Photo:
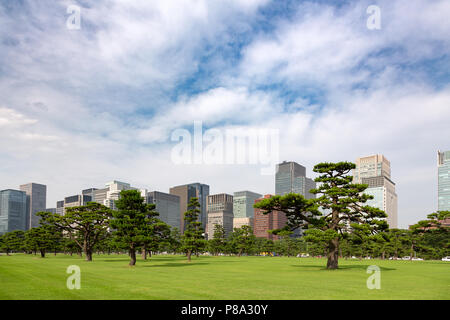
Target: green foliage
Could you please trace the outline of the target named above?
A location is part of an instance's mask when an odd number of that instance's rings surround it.
[[[136,250],[142,246],[144,251],[157,247],[160,242],[167,239],[170,231],[169,226],[157,218],[160,214],[155,211],[155,204],[146,204],[139,191],[135,190],[123,190],[120,194],[120,199],[116,201],[116,206],[118,210],[113,212],[113,218],[109,224],[113,230],[114,238],[117,245],[122,248],[126,248],[129,252],[131,258],[130,265],[135,265],[136,261]]]
[[[215,255],[217,255],[220,253],[224,253],[226,249],[227,242],[225,230],[223,226],[218,224],[214,225],[214,231],[213,238],[209,240],[208,241],[208,246],[209,252],[210,252]]]
[[[65,235],[75,242],[84,253],[87,261],[92,261],[92,255],[95,245],[106,235],[111,215],[111,210],[104,206],[95,202],[89,202],[84,206],[79,206],[66,208],[63,217],[57,214],[47,213],[46,214],[45,218],[48,224],[52,224]]]
[[[353,232],[361,236],[373,235],[389,228],[384,218],[388,216],[382,210],[363,204],[374,197],[363,193],[368,185],[352,183],[353,179],[348,173],[355,168],[355,164],[348,162],[341,162],[337,163],[318,163],[313,170],[321,175],[314,180],[320,185],[315,189],[309,191],[317,195],[316,199],[309,200],[298,194],[290,194],[264,199],[253,207],[263,209],[265,214],[275,210],[285,212],[289,222],[284,230],[291,231],[299,228],[319,231],[309,232],[309,240],[315,239],[319,245],[327,244],[328,257],[327,268],[334,269],[338,268],[339,239],[349,233]],[[274,230],[275,234],[283,230]]]
[[[254,235],[251,226],[245,225],[240,228],[235,228],[232,236],[230,239],[231,244],[236,250],[239,257],[243,254],[241,253],[251,254],[253,251],[256,237]]]
[[[41,257],[45,257],[46,252],[51,250],[55,252],[59,249],[62,244],[63,238],[62,233],[52,222],[53,218],[53,214],[49,212],[40,212],[35,215],[40,217],[39,227],[32,228],[25,233],[25,243],[27,250],[34,252],[39,251],[41,255]]]
[[[258,254],[263,254],[263,253],[267,254],[271,254],[274,250],[274,241],[270,239],[264,238],[255,238],[254,248],[254,252]]]
[[[310,224],[316,227],[322,227],[321,220],[316,218],[322,215],[317,209],[317,205],[313,201],[306,199],[300,194],[289,193],[283,196],[277,195],[273,196],[270,198],[266,198],[254,204],[254,208],[258,208],[263,210],[262,214],[268,214],[274,211],[280,211],[286,214],[288,220],[286,228],[279,230],[273,230],[274,235],[282,231],[292,231],[299,228],[305,228]]]
[[[191,261],[191,254],[201,252],[206,246],[206,241],[204,238],[204,231],[201,222],[198,221],[198,217],[200,213],[200,203],[198,202],[198,198],[194,197],[189,200],[188,209],[184,215],[185,229],[184,233],[182,237],[182,249],[186,254],[188,258],[188,261]]]
[[[9,232],[5,234],[1,237],[0,246],[1,244],[1,250],[5,252],[8,256],[10,252],[15,252],[24,251],[25,249],[25,232],[20,230],[16,230],[16,231]]]

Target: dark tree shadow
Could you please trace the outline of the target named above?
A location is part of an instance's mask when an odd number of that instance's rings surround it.
[[[145,265],[141,267],[148,267],[152,268],[159,267],[184,267],[189,266],[204,265],[208,265],[211,263],[199,262],[192,262],[190,263],[187,262],[183,263],[173,263],[167,264],[169,263],[163,264]]]
[[[333,271],[326,268],[326,265],[290,265],[293,267],[303,268],[307,269],[308,268],[312,270],[304,270],[307,271]],[[339,266],[337,270],[357,269],[361,269],[365,270],[371,265],[345,265],[343,266]],[[382,267],[378,266],[380,269],[380,271],[389,271],[396,270],[398,269],[392,268]]]

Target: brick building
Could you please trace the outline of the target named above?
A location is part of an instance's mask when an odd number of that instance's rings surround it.
[[[273,211],[267,214],[263,214],[264,210],[256,208],[254,208],[254,215],[253,224],[254,236],[261,238],[265,238],[273,240],[277,240],[281,237],[268,233],[269,230],[278,229],[285,227],[287,223],[287,218],[284,212],[277,211]],[[259,202],[265,198],[269,198],[273,195],[265,195],[264,198],[255,199],[255,203]]]

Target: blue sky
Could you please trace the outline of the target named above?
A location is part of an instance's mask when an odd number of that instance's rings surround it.
[[[274,192],[274,177],[260,174],[258,165],[175,165],[171,159],[171,133],[178,128],[192,129],[194,120],[202,120],[205,127],[224,130],[238,126],[242,128],[274,128],[280,130],[280,160],[294,160],[306,166],[309,176],[313,176],[312,167],[322,161],[354,161],[357,157],[380,153],[390,160],[399,198],[399,225],[405,227],[437,209],[437,181],[436,154],[438,149],[449,150],[450,80],[450,3],[446,1],[271,1],[267,0],[227,1],[12,1],[0,1],[0,151],[1,160],[0,179],[2,188],[17,188],[19,184],[32,181],[48,184],[49,206],[65,196],[79,193],[82,188],[99,187],[113,179],[126,181],[137,187],[167,191],[170,186],[196,181],[210,184],[213,193],[249,190],[265,194]],[[69,30],[66,26],[68,5],[81,6],[81,30]],[[381,30],[369,30],[366,26],[368,5],[378,5],[381,11]]]

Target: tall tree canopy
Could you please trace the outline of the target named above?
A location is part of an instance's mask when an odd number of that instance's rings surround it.
[[[200,203],[198,202],[198,198],[194,197],[189,200],[188,206],[188,210],[185,212],[184,217],[185,224],[186,224],[184,233],[182,237],[182,249],[186,254],[189,262],[191,261],[191,257],[192,253],[197,253],[204,248],[206,244],[206,240],[204,238],[204,231],[202,227],[202,223],[198,221],[198,217],[200,213]]]
[[[226,234],[225,230],[223,226],[219,224],[215,224],[214,227],[214,234],[212,239],[209,239],[208,244],[210,252],[216,255],[225,251],[226,241]]]
[[[148,247],[152,246],[155,242],[157,243],[161,240],[163,236],[168,236],[170,229],[165,223],[158,219],[159,213],[155,211],[155,204],[146,204],[139,191],[135,190],[123,190],[120,194],[120,199],[116,201],[116,206],[118,210],[113,212],[113,218],[110,223],[116,242],[122,247],[127,248],[130,256],[130,266],[136,265],[136,250],[143,247],[145,253]]]
[[[27,249],[34,252],[39,251],[43,259],[47,251],[53,249],[55,252],[62,243],[62,232],[53,224],[51,222],[53,218],[52,213],[48,212],[40,212],[35,215],[40,216],[39,227],[35,227],[28,230],[25,234],[25,242]]]
[[[65,214],[61,216],[57,214],[48,214],[46,218],[48,222],[53,224],[78,245],[78,246],[84,253],[87,261],[92,261],[92,254],[95,246],[106,234],[111,216],[111,210],[105,206],[95,202],[89,202],[83,206],[69,207],[65,209]]]
[[[355,164],[348,162],[340,162],[338,163],[318,163],[313,170],[321,175],[314,180],[319,183],[318,188],[310,190],[318,198],[309,200],[298,194],[289,194],[265,199],[253,205],[257,208],[262,208],[266,214],[274,210],[285,212],[288,220],[287,230],[294,230],[298,228],[314,228],[319,230],[323,233],[315,233],[315,237],[320,237],[327,242],[327,269],[338,269],[339,241],[340,237],[347,233],[357,230],[361,233],[370,234],[375,234],[380,231],[387,229],[387,224],[384,219],[387,215],[379,209],[364,204],[373,197],[362,192],[369,186],[365,184],[353,184],[353,177],[348,173],[355,168]]]
[[[250,254],[254,250],[255,240],[256,238],[253,233],[252,227],[248,225],[244,225],[239,228],[234,228],[234,231],[230,240],[237,251],[238,257],[240,257],[244,253]]]

